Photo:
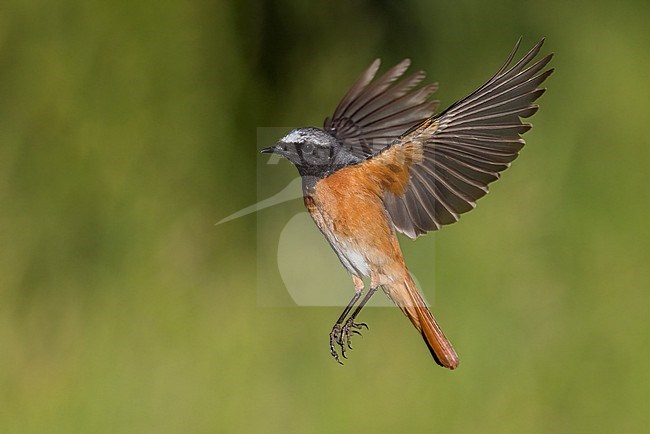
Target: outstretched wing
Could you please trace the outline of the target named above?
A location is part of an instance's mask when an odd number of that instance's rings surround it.
[[[397,230],[412,238],[458,220],[461,214],[475,208],[476,200],[488,193],[488,184],[499,178],[499,172],[505,170],[516,157],[525,143],[520,136],[531,128],[530,124],[521,122],[521,118],[531,117],[539,108],[533,102],[545,92],[538,87],[553,72],[553,68],[540,73],[552,58],[552,53],[531,64],[545,40],[540,41],[519,61],[513,66],[509,66],[519,46],[520,39],[505,63],[490,80],[470,95],[454,104],[442,113],[428,119],[404,133],[392,146],[412,143],[422,147],[422,159],[411,164],[408,185],[404,193],[397,195],[388,191],[384,198],[385,205]]]
[[[380,60],[376,59],[371,65],[357,80],[340,102],[331,118],[325,118],[324,129],[332,134],[357,156],[364,159],[376,154],[390,144],[407,130],[433,115],[438,103],[427,99],[437,88],[437,84],[431,84],[415,89],[425,77],[425,73],[420,71],[400,80],[410,65],[410,59],[405,59],[377,79],[373,80],[380,65]]]

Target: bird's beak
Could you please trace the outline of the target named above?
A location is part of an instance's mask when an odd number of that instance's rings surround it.
[[[261,150],[260,153],[274,153],[282,156],[286,156],[285,147],[286,146],[283,142],[279,142],[272,146],[268,147]]]

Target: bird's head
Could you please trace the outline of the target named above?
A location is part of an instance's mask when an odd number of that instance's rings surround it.
[[[361,162],[363,160],[356,156],[332,135],[318,128],[306,127],[294,129],[273,146],[262,149],[260,153],[274,153],[284,157],[294,164],[302,176],[315,176],[321,178],[326,176],[343,167]]]

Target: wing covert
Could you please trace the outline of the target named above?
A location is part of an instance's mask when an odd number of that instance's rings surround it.
[[[411,127],[430,117],[439,103],[428,98],[437,89],[437,84],[429,84],[415,89],[425,79],[425,74],[422,70],[403,78],[404,74],[410,65],[410,60],[406,59],[385,72],[381,77],[374,79],[380,65],[380,60],[376,59],[371,65],[357,80],[339,103],[332,116],[325,119],[323,128],[332,134],[357,156],[365,159],[371,157],[391,143]]]
[[[554,69],[542,70],[552,58],[550,54],[533,63],[543,44],[543,38],[520,60],[509,68],[519,45],[519,41],[504,64],[493,77],[467,97],[457,102],[441,113],[425,120],[407,131],[392,146],[414,143],[422,147],[422,160],[410,166],[408,187],[402,196],[387,192],[384,201],[396,229],[412,238],[458,220],[461,214],[469,211],[476,206],[476,201],[488,193],[488,184],[498,179],[500,174],[514,160],[525,143],[521,135],[530,129],[531,125],[520,120],[533,115],[539,108],[534,102],[546,91],[539,87]]]

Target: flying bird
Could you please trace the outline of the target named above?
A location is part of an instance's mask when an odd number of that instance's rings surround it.
[[[403,77],[411,62],[407,58],[375,79],[380,63],[379,58],[358,78],[337,106],[332,116],[326,118],[322,129],[310,127],[294,129],[273,146],[262,149],[261,153],[274,153],[287,158],[301,174],[304,203],[312,218],[352,277],[355,293],[336,322],[329,336],[330,353],[340,364],[352,337],[368,325],[355,322],[359,313],[379,287],[397,304],[423,338],[436,363],[451,370],[457,368],[460,359],[436,321],[411,277],[404,260],[396,234],[400,232],[413,239],[459,220],[460,215],[474,209],[477,200],[488,193],[488,184],[496,180],[517,156],[525,143],[521,136],[532,127],[520,119],[532,116],[539,108],[534,103],[546,90],[539,87],[554,69],[544,69],[554,54],[549,54],[534,62],[543,44],[544,38],[517,62],[510,67],[521,41],[521,37],[502,67],[478,89],[440,113],[434,115],[438,102],[429,98],[437,88],[436,83],[418,87],[425,77],[423,70]],[[370,287],[364,296],[364,276],[370,278]]]

